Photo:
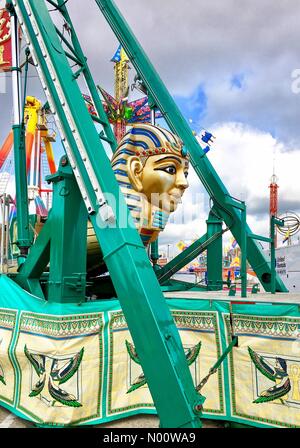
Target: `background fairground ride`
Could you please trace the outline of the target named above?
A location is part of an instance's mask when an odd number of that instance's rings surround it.
[[[56,138],[56,133],[53,126],[53,120],[50,116],[47,107],[43,107],[41,103],[35,98],[27,96],[24,107],[24,119],[26,130],[25,147],[26,145],[26,170],[28,185],[28,191],[30,222],[30,232],[33,239],[35,239],[47,217],[52,204],[52,190],[49,186],[46,181],[47,176],[56,172],[56,167],[52,145]],[[14,154],[12,149],[14,142],[12,130],[8,135],[3,145],[0,150],[0,194],[1,212],[0,216],[1,224],[1,236],[0,240],[1,248],[0,266],[1,272],[7,272],[11,269],[16,269],[16,258],[20,252],[14,243],[17,234],[16,223],[16,218],[17,214],[16,207],[14,181]]]
[[[275,225],[274,229],[275,265],[277,274],[281,277],[291,292],[300,292],[300,244],[298,235],[300,230],[300,218],[295,212],[288,211],[281,214],[279,218],[280,225]],[[231,284],[240,285],[241,275],[241,250],[235,238],[231,237],[227,244],[223,244],[223,276],[224,288],[233,286]],[[199,257],[191,262],[180,270],[180,274],[195,274],[195,282],[207,284],[207,253],[205,250]],[[270,224],[272,224],[272,216],[279,216],[278,178],[273,171],[269,188],[269,208]],[[252,291],[257,289],[259,285],[258,278],[248,262],[247,264],[247,278],[248,290]],[[181,252],[187,249],[188,245],[183,241],[179,241],[176,245],[177,249]],[[170,257],[163,254],[159,262],[161,266],[167,264]],[[271,257],[270,248],[264,251]],[[281,245],[278,241],[278,235],[281,235]],[[272,232],[272,228],[270,228],[270,236]],[[238,285],[237,289],[240,289]]]

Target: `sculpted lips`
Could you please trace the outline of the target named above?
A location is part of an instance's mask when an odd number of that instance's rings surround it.
[[[180,190],[176,190],[167,193],[163,193],[160,197],[160,206],[164,209],[168,211],[174,211],[177,207],[178,205],[182,203],[182,199],[181,199],[184,192],[185,191]]]
[[[175,202],[180,203],[183,201],[181,200],[183,195],[184,191],[179,190],[178,192],[171,192],[170,194],[170,198],[174,200]]]

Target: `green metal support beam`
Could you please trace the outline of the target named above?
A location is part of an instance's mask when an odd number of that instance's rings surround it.
[[[87,247],[87,224],[88,216],[86,208],[72,171],[67,159],[63,158],[56,174],[47,178],[53,185],[53,205],[51,211],[51,222],[52,228],[50,250],[50,267],[48,285],[47,298],[49,302],[72,303],[76,302],[80,303],[85,300],[86,283]]]
[[[219,235],[207,248],[207,289],[210,291],[217,291],[223,289],[223,258],[222,235],[222,227],[223,223],[217,215],[213,209],[212,209],[209,214],[207,222],[207,237],[211,238],[215,235]]]
[[[231,197],[229,193],[196,139],[191,130],[172,97],[163,83],[147,56],[118,9],[112,0],[95,0],[100,9],[113,31],[124,48],[131,62],[139,74],[149,93],[154,100],[156,106],[160,110],[171,129],[181,138],[188,149],[191,158],[191,162],[199,178],[218,209],[219,213],[241,247],[242,241],[242,220],[240,211],[235,208],[230,202]],[[247,241],[247,248],[248,260],[253,269],[256,273],[264,288],[267,292],[271,290],[271,268],[263,253],[254,240],[248,236],[251,234],[250,228],[246,225],[245,229]],[[277,274],[276,279],[276,291],[287,292],[286,288],[279,276]]]
[[[26,167],[25,142],[25,133],[23,125],[13,125],[14,147],[15,178],[16,188],[16,198],[18,206],[17,209],[17,232],[18,236],[16,244],[20,250],[20,254],[18,257],[18,264],[21,265],[25,260],[28,253],[28,250],[32,243],[32,239],[30,237],[29,221],[28,198]]]
[[[255,234],[250,234],[249,236],[250,238],[264,242],[271,243],[271,238],[265,237]]]
[[[17,19],[14,9],[7,6],[11,16],[12,54],[12,60],[13,66],[11,69],[12,73],[13,95],[13,107],[14,123],[12,127],[13,132],[14,148],[15,182],[16,187],[17,213],[17,245],[20,251],[18,258],[19,267],[25,260],[32,242],[30,236],[29,221],[28,198],[26,164],[25,133],[24,116],[24,107],[22,95],[21,80],[21,71],[19,57],[19,31]],[[28,64],[26,66],[25,87],[26,87]]]
[[[13,1],[22,30],[29,45],[46,94],[61,134],[72,169],[87,209],[109,271],[142,365],[158,413],[160,417],[162,427],[201,427],[200,417],[204,398],[196,392],[179,335],[143,245],[111,167],[110,163],[92,120],[88,112],[79,87],[71,69],[44,0],[17,0]],[[125,215],[128,226],[123,224]]]
[[[53,205],[47,221],[43,227],[25,262],[20,268],[15,280],[22,287],[40,298],[45,298],[50,302],[69,303],[80,303],[85,300],[86,278],[87,228],[87,211],[71,169],[65,157],[56,174],[47,178],[53,183]],[[50,262],[50,269],[46,291],[42,290],[40,280]]]
[[[173,275],[185,266],[192,261],[209,247],[209,245],[221,237],[224,232],[228,230],[227,228],[218,234],[215,234],[211,237],[209,239],[207,233],[205,234],[172,260],[168,263],[162,268],[156,272],[159,281],[162,285],[166,283]]]
[[[150,250],[150,256],[153,266],[154,271],[159,271],[160,269],[159,264],[158,266],[159,254],[159,247],[158,240],[154,241],[156,242],[151,243]]]
[[[276,249],[275,245],[276,233],[276,225],[279,226],[284,226],[284,220],[279,219],[272,215],[270,219],[270,241],[271,263],[271,293],[274,294],[276,293],[276,253],[275,249]]]
[[[242,202],[241,213],[241,243],[240,247],[241,251],[241,266],[240,270],[241,280],[241,297],[246,299],[247,295],[247,253],[248,247],[247,232],[246,228],[247,224],[246,217],[246,206],[244,202]]]
[[[50,244],[52,231],[51,214],[51,210],[47,221],[44,225],[39,235],[37,240],[31,249],[25,263],[21,267],[15,281],[26,290],[38,297],[44,299],[45,297],[40,284],[40,279],[46,268],[50,260]]]

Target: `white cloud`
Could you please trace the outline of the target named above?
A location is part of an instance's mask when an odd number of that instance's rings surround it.
[[[269,188],[270,180],[273,170],[273,161],[275,155],[275,167],[279,180],[279,215],[286,211],[285,205],[295,204],[293,211],[300,213],[300,185],[298,181],[299,175],[299,151],[286,152],[284,145],[275,139],[269,134],[239,123],[223,123],[214,125],[212,130],[217,139],[208,156],[226,187],[233,196],[246,201],[248,213],[248,223],[253,232],[267,236],[269,231]],[[207,217],[207,207],[203,207],[199,218],[195,221],[189,220],[184,227],[173,224],[167,227],[166,233],[169,237],[168,241],[181,239],[183,234],[187,241],[192,239],[195,232],[199,230],[199,235],[205,231],[205,221]],[[192,194],[199,190],[199,181],[194,173],[190,176],[190,191],[183,197],[184,207],[188,209],[192,204]],[[167,240],[167,236],[162,238]]]
[[[221,123],[216,125],[211,129],[217,138],[208,156],[214,167],[231,195],[242,200],[246,201],[248,214],[247,219],[249,225],[254,233],[268,236],[269,230],[269,185],[273,170],[273,161],[275,155],[275,170],[279,180],[279,215],[287,211],[286,205],[294,204],[293,212],[300,213],[300,182],[298,182],[299,174],[299,151],[286,152],[286,147],[269,134],[240,123]],[[160,237],[161,244],[174,243],[182,239],[188,242],[205,233],[208,210],[207,198],[203,195],[203,189],[200,185],[199,180],[192,170],[189,177],[190,187],[183,197],[183,203],[181,207],[176,213],[176,217],[182,213],[182,209],[186,211],[195,208],[195,201],[194,196],[196,192],[200,192],[197,211],[198,217],[194,220],[185,213],[185,224],[176,224],[177,218],[174,224],[168,224],[165,233]],[[229,235],[226,234],[225,241],[229,240]]]
[[[259,205],[257,201],[269,200],[269,190],[268,188],[273,171],[273,161],[275,161],[275,171],[279,179],[280,191],[279,202],[283,207],[282,212],[285,211],[284,207],[285,201],[299,201],[300,193],[300,185],[297,181],[299,176],[299,148],[295,148],[295,151],[287,152],[283,143],[279,142],[269,134],[239,123],[225,123],[215,125],[212,130],[214,134],[217,138],[213,148],[209,154],[209,158],[220,175],[232,195],[247,201],[249,205],[250,213],[253,206],[254,210]]]

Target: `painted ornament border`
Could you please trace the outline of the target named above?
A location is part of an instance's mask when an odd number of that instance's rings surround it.
[[[16,395],[16,375],[14,363],[11,355],[12,351],[13,344],[14,338],[14,330],[16,325],[18,312],[16,310],[0,308],[0,326],[7,330],[11,332],[10,340],[7,352],[8,359],[11,364],[14,375],[13,382],[14,380],[13,393],[13,397],[17,396]],[[11,401],[0,393],[0,400],[8,404],[13,406],[14,402],[14,397]]]
[[[242,335],[242,328],[249,330],[245,334],[249,335],[249,331],[252,330],[252,334],[255,335],[278,337],[282,336],[289,337],[293,340],[292,335],[299,327],[300,323],[300,318],[296,317],[295,318],[286,316],[259,316],[255,315],[233,314],[233,323],[236,336]],[[231,389],[231,416],[236,417],[250,421],[270,425],[275,425],[280,427],[293,428],[299,428],[300,426],[290,424],[276,420],[258,417],[244,413],[238,412],[236,407],[235,392],[235,370],[233,352],[231,351],[229,355],[229,378]],[[228,343],[231,334],[230,315],[226,313],[223,313],[223,317]],[[285,328],[286,334],[282,333]]]
[[[221,357],[221,342],[219,322],[219,315],[217,311],[204,311],[182,310],[171,310],[172,315],[179,331],[183,331],[188,328],[188,330],[199,330],[199,328],[213,329],[216,343],[217,358]],[[107,416],[111,415],[125,413],[128,411],[137,410],[147,408],[156,412],[153,404],[145,403],[138,403],[134,405],[126,406],[120,408],[112,409],[111,398],[112,394],[113,374],[113,356],[114,352],[113,343],[113,333],[114,329],[128,329],[124,314],[121,310],[117,311],[109,312],[109,343],[108,376],[107,411]],[[204,406],[203,413],[208,414],[220,415],[225,416],[224,380],[222,365],[218,370],[218,391],[219,395],[220,409],[206,409]]]
[[[65,426],[72,426],[88,422],[95,419],[101,419],[102,414],[101,399],[103,392],[103,373],[104,363],[103,354],[104,350],[103,345],[104,317],[104,312],[76,315],[66,315],[62,316],[41,314],[25,311],[21,313],[18,336],[14,346],[14,355],[17,361],[17,355],[16,351],[18,344],[20,334],[22,330],[22,325],[32,322],[36,327],[39,323],[43,332],[38,333],[36,330],[36,335],[46,336],[54,335],[58,330],[57,340],[69,335],[68,330],[71,331],[73,326],[73,334],[75,331],[74,322],[76,322],[78,329],[76,335],[84,338],[85,334],[80,331],[80,324],[86,321],[97,323],[98,328],[97,331],[99,338],[99,389],[97,395],[97,414],[86,417],[73,421],[69,424],[62,424],[55,422],[45,422],[29,410],[20,405],[22,389],[22,373],[18,362],[18,368],[20,376],[19,381],[19,391],[16,409],[31,417],[35,421],[41,425],[45,424],[48,426],[58,427]]]

